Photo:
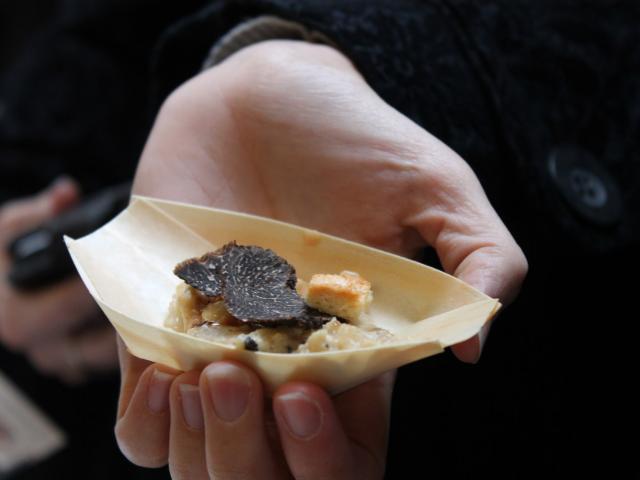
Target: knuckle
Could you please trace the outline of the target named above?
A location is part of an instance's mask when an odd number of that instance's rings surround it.
[[[277,74],[291,67],[292,62],[302,60],[299,49],[295,46],[290,45],[288,42],[274,41],[267,41],[257,43],[239,51],[235,56],[231,58],[232,62],[237,60],[241,65],[241,70],[250,77],[253,74],[260,72],[267,76],[272,73]]]
[[[178,111],[182,110],[188,97],[188,94],[190,82],[186,82],[178,87],[169,94],[163,102],[158,115],[160,117],[169,116]]]
[[[352,78],[355,71],[350,62],[342,54],[332,47],[299,42],[268,41],[258,43],[243,49],[230,58],[227,65],[221,64],[221,71],[229,71],[230,75],[222,74],[222,78],[228,78],[227,103],[233,108],[256,110],[263,105],[271,105],[275,93],[281,101],[294,101],[285,95],[281,97],[279,95],[288,92],[305,91],[309,93],[319,89],[332,91],[333,81],[338,77],[324,74],[330,71],[335,75],[338,71],[350,73],[339,77],[341,84]]]
[[[217,96],[211,93],[217,91],[211,88],[211,84],[217,82],[214,77],[218,74],[212,69],[191,79],[179,86],[169,94],[163,103],[157,116],[157,124],[155,128],[159,125],[174,132],[177,127],[190,131],[191,136],[198,132],[203,134],[204,130],[209,128],[210,123],[223,114],[224,109],[211,107],[218,106],[224,101],[224,96]],[[182,119],[178,127],[175,123],[176,118]]]
[[[147,441],[139,435],[139,429],[133,428],[126,420],[122,419],[117,422],[114,430],[117,444],[122,454],[132,463],[138,466],[148,468],[159,468],[167,465],[168,455],[166,446],[158,445],[155,442]]]
[[[296,42],[277,40],[271,40],[257,43],[239,51],[237,57],[249,60],[246,64],[252,66],[255,71],[262,72],[266,69],[270,73],[276,73],[285,70],[292,70],[292,65],[309,64],[316,66],[327,66],[352,68],[351,62],[338,50],[328,45],[305,42]]]

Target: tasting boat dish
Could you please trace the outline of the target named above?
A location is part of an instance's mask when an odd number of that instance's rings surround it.
[[[128,208],[110,222],[86,237],[76,240],[65,238],[70,254],[88,290],[114,326],[133,355],[185,371],[200,368],[213,361],[224,359],[237,360],[253,368],[262,379],[268,392],[272,392],[282,383],[292,380],[312,381],[333,393],[343,391],[389,370],[441,352],[447,347],[472,337],[492,318],[500,307],[500,303],[461,281],[438,270],[402,257],[301,227],[252,215],[144,197],[134,196]],[[166,324],[176,289],[184,282],[173,273],[175,266],[186,259],[202,256],[206,252],[213,252],[232,241],[271,250],[293,266],[298,278],[309,281],[315,274],[337,275],[341,272],[356,272],[372,285],[373,297],[365,317],[369,326],[389,332],[393,338],[370,346],[314,352],[280,353],[254,351],[229,344],[217,343],[179,331]]]

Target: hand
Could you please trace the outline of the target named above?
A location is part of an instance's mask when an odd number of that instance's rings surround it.
[[[61,178],[44,191],[35,196],[7,203],[0,207],[0,340],[7,347],[25,354],[35,368],[46,374],[54,375],[69,383],[75,383],[81,380],[88,371],[113,369],[116,365],[117,357],[114,332],[101,314],[79,278],[68,279],[48,288],[34,292],[24,292],[14,289],[6,279],[11,265],[6,250],[10,241],[21,233],[55,216],[78,202],[80,195],[77,185],[69,179]],[[87,329],[87,323],[92,321],[93,325]],[[76,332],[82,326],[82,333]]]
[[[514,298],[527,271],[526,259],[488,201],[475,175],[464,161],[443,144],[380,99],[345,58],[332,48],[295,42],[274,41],[248,47],[180,87],[163,105],[141,159],[134,187],[136,193],[254,213],[303,225],[410,257],[427,244],[435,248],[446,270],[507,304]],[[276,450],[263,450],[269,417],[255,413],[262,411],[258,378],[239,365],[213,364],[203,371],[180,374],[133,358],[122,350],[123,385],[116,434],[122,450],[136,464],[156,467],[167,462],[177,478],[188,478],[181,474],[186,463],[198,471],[190,477],[244,478],[285,478],[286,469],[297,478],[376,478],[382,476],[385,444],[378,441],[362,444],[363,432],[386,435],[386,416],[380,416],[381,427],[371,418],[387,409],[391,382],[378,379],[331,400],[311,385],[288,384],[275,394],[273,407],[284,456]],[[321,444],[299,443],[318,448],[293,448],[282,418],[287,406],[278,399],[289,393],[308,396],[324,411],[329,427],[320,434]],[[236,371],[249,375],[250,405],[237,422],[217,423],[208,392],[237,395]],[[186,441],[182,405],[199,395],[202,401],[204,429],[200,443]],[[460,360],[474,362],[479,358],[483,340],[478,336],[452,348]],[[249,459],[260,458],[268,474],[252,470]],[[371,387],[381,393],[362,401]],[[223,378],[211,383],[211,370]],[[200,386],[198,390],[180,387],[183,383]],[[359,448],[369,453],[354,459]],[[303,472],[304,465],[316,470]],[[354,466],[363,469],[354,475]],[[241,446],[235,438],[245,438]]]
[[[116,434],[122,452],[134,463],[148,467],[159,467],[168,463],[173,479],[233,479],[272,480],[293,478],[300,479],[366,479],[381,478],[384,470],[391,392],[395,373],[391,372],[333,398],[317,386],[301,382],[292,382],[275,391],[272,404],[264,398],[260,378],[248,368],[234,362],[215,362],[200,372],[179,372],[135,358],[120,343],[121,365],[123,373]]]

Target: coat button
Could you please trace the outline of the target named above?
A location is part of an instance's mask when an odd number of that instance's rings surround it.
[[[583,219],[600,226],[612,226],[619,222],[622,214],[622,204],[619,189],[614,179],[597,161],[591,153],[579,147],[571,145],[561,145],[551,150],[548,159],[548,168],[555,185],[570,208]]]

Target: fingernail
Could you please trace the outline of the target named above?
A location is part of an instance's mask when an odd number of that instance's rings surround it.
[[[179,386],[182,408],[183,416],[186,424],[190,427],[196,430],[202,430],[204,425],[203,414],[198,386],[189,384],[180,384]]]
[[[322,422],[322,413],[318,404],[306,395],[300,392],[293,392],[276,398],[279,405],[278,409],[288,428],[293,435],[303,439],[307,439],[315,435],[320,429]]]
[[[214,364],[207,368],[206,373],[214,409],[217,416],[222,420],[228,422],[234,421],[240,417],[245,412],[248,402],[250,390],[250,381],[246,373],[236,366],[229,364],[222,363],[220,364]]]
[[[149,384],[147,400],[148,408],[155,413],[159,413],[168,409],[169,405],[169,392],[171,384],[175,377],[175,376],[155,369]]]

